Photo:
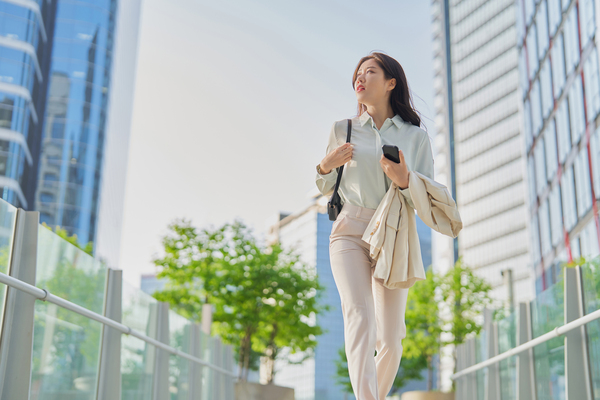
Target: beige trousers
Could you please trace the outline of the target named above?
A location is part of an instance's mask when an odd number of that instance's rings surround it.
[[[403,349],[402,340],[406,335],[406,328],[404,320],[408,289],[389,289],[383,286],[382,281],[372,277],[375,261],[370,255],[369,245],[360,239],[375,211],[371,209],[345,204],[333,225],[330,237],[330,259],[333,276],[340,295],[344,324],[345,347],[348,363],[349,377],[357,400],[384,400],[390,390],[399,367]]]

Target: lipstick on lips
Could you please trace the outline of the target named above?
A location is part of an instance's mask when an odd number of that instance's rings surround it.
[[[364,86],[360,85],[358,85],[356,91],[356,92],[360,92],[365,90]]]

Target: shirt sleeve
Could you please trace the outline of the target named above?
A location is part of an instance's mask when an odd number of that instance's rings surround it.
[[[334,169],[327,174],[322,174],[316,173],[316,184],[319,190],[324,196],[328,196],[333,193],[333,189],[335,185],[338,173],[337,174],[337,169]],[[337,139],[336,130],[336,126],[337,122],[334,122],[331,128],[329,136],[328,143],[326,150],[326,155],[330,153],[338,147],[340,146]]]
[[[434,163],[432,150],[431,145],[428,134],[426,134],[420,145],[416,155],[416,162],[414,168],[414,170],[428,177],[433,180],[434,178]],[[414,204],[411,196],[408,187],[404,189],[399,189],[408,204],[414,209]]]

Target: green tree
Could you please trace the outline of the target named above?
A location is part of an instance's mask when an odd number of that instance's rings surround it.
[[[169,302],[180,313],[190,319],[200,321],[202,304],[207,303],[215,306],[213,317],[215,331],[225,342],[234,345],[241,379],[246,379],[249,369],[257,369],[259,357],[263,355],[273,361],[282,347],[289,347],[292,353],[299,350],[309,352],[316,346],[315,336],[321,333],[321,329],[313,322],[317,314],[326,309],[318,304],[321,288],[316,275],[291,252],[285,252],[277,245],[265,247],[259,245],[250,230],[240,220],[215,229],[195,229],[187,220],[177,220],[169,226],[170,233],[163,239],[165,255],[153,261],[161,270],[157,277],[167,279],[166,289],[153,295],[159,300]]]
[[[451,333],[452,339],[443,342],[444,345],[453,345],[454,368],[456,368],[456,347],[461,344],[469,337],[478,335],[482,328],[481,324],[477,322],[486,307],[492,305],[492,300],[489,294],[492,286],[484,279],[474,274],[470,267],[464,264],[461,255],[453,267],[440,279],[440,288],[444,310],[440,313],[443,332]]]
[[[439,299],[436,293],[436,289],[440,284],[440,278],[431,267],[427,271],[425,280],[416,282],[409,290],[405,315],[405,320],[407,328],[407,334],[403,342],[403,359],[401,366],[406,372],[419,377],[414,379],[420,379],[422,369],[427,368],[428,372],[427,390],[433,390],[433,357],[440,352],[440,336],[442,332],[441,322],[439,316]],[[399,385],[394,386],[401,388],[404,384]]]
[[[272,383],[275,375],[274,364],[276,358],[285,359],[288,363],[300,363],[314,355],[314,349],[317,345],[316,336],[323,333],[322,329],[314,322],[318,313],[329,310],[328,306],[319,304],[319,298],[316,294],[322,292],[323,288],[318,282],[315,272],[302,263],[298,254],[283,251],[279,244],[275,244],[269,249],[273,264],[280,264],[276,269],[276,279],[262,291],[263,295],[263,310],[264,316],[261,320],[256,337],[255,349],[265,355],[267,383]],[[289,356],[302,351],[303,357],[292,362]],[[284,354],[280,352],[284,347],[288,351]]]
[[[54,229],[48,225],[43,221],[41,225],[54,232],[60,237],[66,241],[74,245],[88,254],[93,256],[93,242],[89,242],[85,245],[81,245],[78,240],[77,234],[69,235],[67,230],[59,226],[55,226]]]

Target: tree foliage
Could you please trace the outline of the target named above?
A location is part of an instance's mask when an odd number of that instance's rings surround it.
[[[235,348],[241,379],[246,379],[249,369],[257,369],[259,357],[264,356],[269,360],[267,372],[272,382],[274,361],[283,347],[289,348],[291,354],[301,350],[309,355],[316,345],[315,337],[323,332],[315,323],[317,314],[327,309],[318,302],[322,288],[313,269],[302,263],[293,251],[285,251],[277,244],[268,247],[260,246],[249,228],[239,221],[216,228],[198,229],[185,220],[177,220],[169,226],[169,233],[163,240],[165,255],[153,261],[161,270],[157,277],[167,279],[166,289],[154,295],[158,300],[168,302],[181,314],[192,320],[200,322],[203,303],[213,304],[215,311],[213,315],[214,329],[226,343],[232,344]]]
[[[479,321],[484,309],[492,304],[492,300],[489,294],[491,286],[485,279],[474,274],[473,270],[462,262],[462,255],[456,262],[453,268],[448,271],[441,280],[440,288],[444,310],[440,315],[442,320],[442,328],[444,332],[451,334],[451,339],[442,342],[443,345],[453,345],[454,370],[456,368],[456,347],[465,342],[466,338],[478,335],[482,329],[482,325]]]
[[[407,328],[407,335],[403,342],[403,360],[400,367],[420,377],[422,369],[427,368],[428,372],[427,390],[433,390],[433,357],[439,353],[440,347],[439,341],[442,329],[439,313],[439,299],[436,293],[436,288],[440,286],[440,276],[430,267],[427,272],[425,280],[416,282],[409,290],[405,315],[405,320]],[[396,387],[405,386],[399,383]]]

